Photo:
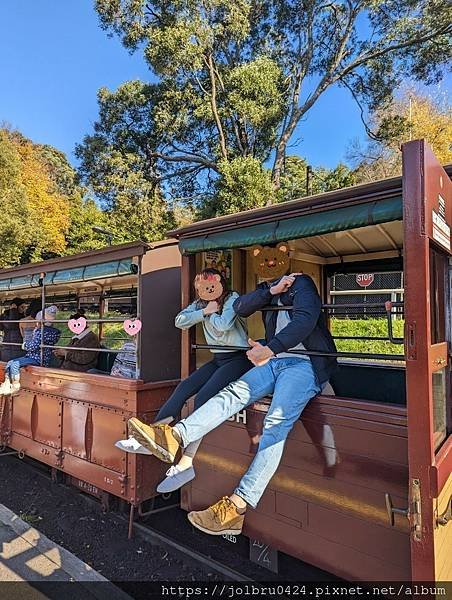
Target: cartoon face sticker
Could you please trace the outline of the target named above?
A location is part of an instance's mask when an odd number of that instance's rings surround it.
[[[86,329],[87,323],[86,319],[84,317],[80,317],[77,319],[70,319],[68,322],[68,327],[72,333],[76,334],[77,335],[81,333]]]
[[[223,292],[223,287],[221,281],[221,277],[217,274],[210,274],[206,275],[200,274],[196,276],[194,284],[198,297],[203,300],[208,302],[211,301],[216,300],[220,297]]]
[[[281,242],[276,247],[260,246],[254,246],[251,251],[252,252],[254,271],[261,279],[272,280],[276,279],[286,274],[289,269],[290,264],[289,253],[289,245],[285,242]]]
[[[142,323],[139,319],[129,320],[131,319],[126,319],[123,324],[124,329],[128,335],[133,336],[138,334],[142,327]]]

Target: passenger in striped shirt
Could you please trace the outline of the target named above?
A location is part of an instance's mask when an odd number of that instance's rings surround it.
[[[118,353],[111,370],[111,375],[126,378],[132,379],[136,378],[136,345],[134,341],[126,341],[123,345]]]

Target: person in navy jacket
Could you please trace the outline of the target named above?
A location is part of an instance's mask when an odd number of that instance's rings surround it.
[[[204,510],[189,513],[188,518],[195,527],[211,535],[241,534],[247,505],[256,507],[270,480],[278,468],[288,434],[310,400],[319,393],[336,367],[336,359],[332,356],[308,356],[307,351],[335,353],[336,349],[322,312],[321,300],[313,280],[308,275],[296,273],[284,275],[289,265],[289,248],[285,242],[274,248],[254,247],[255,267],[258,275],[267,280],[257,286],[256,290],[238,297],[232,306],[239,316],[246,317],[272,305],[278,310],[263,311],[266,339],[264,343],[250,339],[247,355],[255,367],[227,386],[197,410],[171,428],[167,425],[148,426],[135,419],[129,420],[129,426],[135,437],[156,456],[167,462],[172,462],[179,448],[199,439],[235,414],[271,393],[272,401],[264,421],[264,427],[256,455],[233,493]]]

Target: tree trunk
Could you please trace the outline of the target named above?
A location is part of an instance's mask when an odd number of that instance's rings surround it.
[[[298,110],[292,114],[289,123],[281,135],[277,148],[272,172],[272,178],[273,186],[275,191],[279,190],[281,185],[281,176],[283,172],[287,145],[297,125],[301,115],[300,115]]]

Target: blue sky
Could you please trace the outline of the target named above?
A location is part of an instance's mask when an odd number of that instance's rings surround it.
[[[51,144],[64,151],[75,164],[73,152],[76,143],[81,141],[84,135],[90,132],[97,115],[96,91],[103,86],[114,89],[124,81],[137,78],[145,80],[150,78],[150,73],[139,53],[131,56],[122,46],[117,38],[111,38],[100,28],[93,0],[0,0],[0,122],[8,123],[36,142]],[[346,91],[336,88],[327,92],[313,108],[301,128],[300,135],[294,138],[291,153],[306,156],[311,164],[334,167],[339,161],[344,160],[348,144],[354,137],[365,138],[357,108]]]

